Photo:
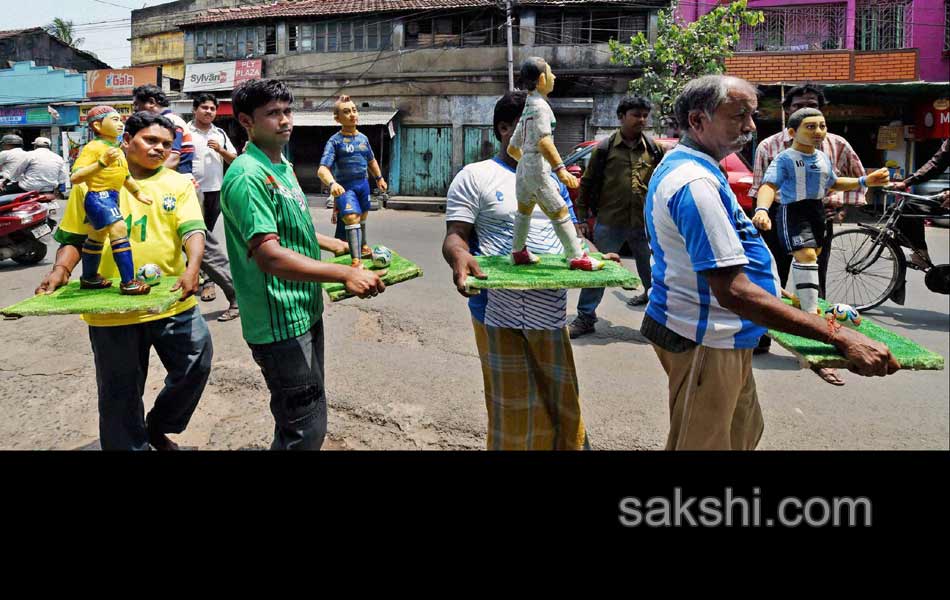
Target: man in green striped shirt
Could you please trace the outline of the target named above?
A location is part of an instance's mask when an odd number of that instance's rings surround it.
[[[321,248],[337,253],[348,251],[345,242],[316,233],[308,208],[306,198],[294,174],[292,165],[282,156],[282,149],[288,142],[293,128],[292,93],[282,82],[273,79],[248,81],[235,89],[232,95],[233,111],[251,139],[245,153],[232,162],[223,182],[221,200],[228,250],[237,297],[242,310],[242,332],[271,392],[271,410],[276,422],[272,449],[303,450],[320,448],[325,437],[327,418],[324,384],[324,343],[321,282],[342,282],[349,292],[364,298],[383,292],[385,288],[377,273],[319,261]]]

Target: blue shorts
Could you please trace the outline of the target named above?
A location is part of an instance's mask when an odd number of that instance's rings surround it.
[[[367,179],[341,184],[347,190],[336,200],[340,215],[361,215],[370,211],[370,189]]]
[[[123,220],[123,217],[118,208],[119,196],[119,192],[115,190],[109,190],[107,191],[91,191],[86,194],[84,202],[84,207],[88,220],[96,231],[106,228],[116,222]]]

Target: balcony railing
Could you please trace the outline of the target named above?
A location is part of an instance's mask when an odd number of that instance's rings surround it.
[[[845,48],[846,25],[846,8],[844,4],[828,4],[762,9],[765,17],[764,22],[754,27],[743,25],[740,31],[741,36],[738,51],[766,51],[773,52],[819,50],[832,50]]]
[[[855,48],[859,50],[885,50],[911,48],[913,44],[911,37],[911,25],[913,21],[913,0],[860,0],[856,7]]]

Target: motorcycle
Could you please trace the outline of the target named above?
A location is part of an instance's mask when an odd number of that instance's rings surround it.
[[[9,258],[20,264],[28,265],[40,262],[46,255],[48,249],[44,239],[51,234],[56,222],[52,217],[58,212],[59,206],[54,192],[28,192],[0,196],[0,260]]]

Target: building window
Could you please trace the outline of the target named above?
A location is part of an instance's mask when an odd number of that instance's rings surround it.
[[[739,51],[795,51],[843,49],[845,45],[846,25],[846,6],[842,4],[827,4],[777,8],[771,9],[762,9],[765,19],[763,23],[753,27],[742,25],[740,29],[740,38]]]
[[[626,42],[639,32],[647,32],[647,13],[639,12],[597,9],[585,10],[539,10],[536,17],[535,45],[572,45],[606,43],[611,39]]]
[[[479,11],[468,11],[451,15],[420,19],[410,18],[405,21],[405,48],[469,47],[496,46],[507,45],[506,18],[503,13],[489,9],[483,9]],[[520,44],[519,29],[520,25],[518,17],[513,15],[512,42],[516,45]]]
[[[392,29],[392,22],[388,20],[384,21],[375,18],[355,20],[293,24],[288,24],[288,52],[336,52],[373,51],[391,49]]]
[[[195,31],[195,60],[244,59],[276,53],[276,28],[272,25],[264,26],[207,30]]]
[[[912,12],[913,4],[912,0],[859,0],[856,9],[856,50],[887,50],[909,48],[913,46],[911,36]]]
[[[944,52],[950,53],[950,0],[945,0],[945,21]]]

